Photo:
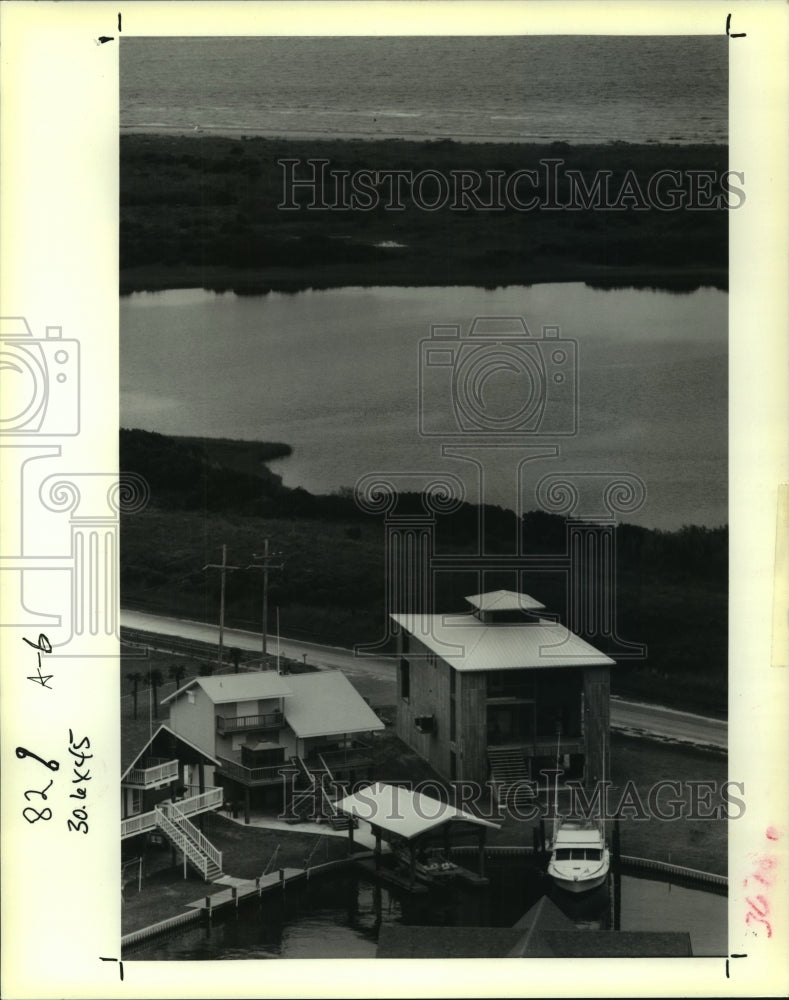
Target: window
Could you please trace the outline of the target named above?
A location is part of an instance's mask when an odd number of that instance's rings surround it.
[[[561,861],[602,861],[602,850],[591,848],[558,848],[555,853],[556,860]]]
[[[190,691],[187,694],[188,703],[193,705],[194,703],[195,705],[195,699],[194,692]]]
[[[142,790],[138,789],[132,789],[131,792],[130,811],[130,815],[135,815],[140,813],[142,809]]]
[[[401,698],[407,701],[410,696],[410,663],[405,659],[400,659],[400,690]]]

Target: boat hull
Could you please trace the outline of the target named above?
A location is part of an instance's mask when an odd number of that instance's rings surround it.
[[[549,871],[549,874],[554,884],[561,890],[574,894],[579,894],[589,892],[599,887],[605,883],[608,875],[608,869],[590,877],[579,877],[577,878],[565,877]]]

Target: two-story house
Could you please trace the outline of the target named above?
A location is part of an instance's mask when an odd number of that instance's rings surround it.
[[[372,733],[384,729],[384,724],[344,676],[338,670],[286,675],[264,670],[260,672],[195,678],[161,701],[169,706],[169,726],[216,758],[215,781],[224,787],[226,801],[243,802],[245,822],[249,822],[251,807],[282,802],[290,783],[282,768],[298,769],[311,781],[315,775],[348,781],[368,777],[373,759]]]
[[[447,780],[496,781],[503,785],[538,779],[541,769],[554,767],[560,750],[567,773],[590,784],[608,775],[610,668],[615,662],[556,621],[543,615],[544,605],[524,594],[504,590],[467,597],[471,610],[464,614],[392,614],[398,628],[397,734]]]
[[[144,852],[144,843],[151,837],[163,838],[182,854],[185,866],[187,862],[208,880],[221,875],[221,854],[203,835],[199,825],[203,814],[220,808],[223,803],[223,789],[213,785],[212,774],[219,761],[188,739],[176,733],[163,723],[138,753],[133,753],[122,762],[121,787],[121,823],[122,855],[126,857]]]

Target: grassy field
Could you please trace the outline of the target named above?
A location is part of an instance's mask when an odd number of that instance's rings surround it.
[[[277,847],[278,867],[304,867],[306,858],[310,856],[313,866],[347,856],[347,839],[343,837],[326,837],[319,843],[319,836],[292,831],[271,830],[244,826],[217,814],[205,814],[203,832],[222,853],[224,872],[240,878],[253,879],[262,874]],[[159,851],[158,863],[164,866],[144,877],[142,890],[138,891],[136,882],[130,882],[125,890],[122,911],[122,930],[124,934],[175,915],[188,903],[202,898],[217,887],[207,884],[189,867],[185,880],[181,865],[172,868],[168,863],[169,847]]]
[[[158,135],[123,135],[120,146],[120,292],[194,286],[249,294],[356,285],[473,285],[487,287],[553,281],[585,281],[602,286],[627,285],[689,290],[704,285],[727,286],[727,210],[667,211],[629,206],[621,210],[519,211],[509,207],[493,211],[453,205],[426,212],[405,191],[401,210],[388,210],[385,187],[379,185],[379,206],[366,211],[285,209],[283,158],[298,160],[298,176],[312,175],[306,159],[328,160],[327,182],[320,184],[316,204],[344,204],[332,179],[337,171],[437,171],[448,177],[457,171],[502,171],[507,177],[525,168],[538,171],[537,197],[544,200],[547,185],[541,160],[561,160],[560,178],[566,170],[577,170],[588,188],[599,171],[609,171],[611,189],[618,192],[628,170],[644,191],[657,171],[677,170],[687,188],[687,170],[726,171],[728,154],[724,146],[593,145],[475,144],[389,140],[311,140]],[[568,199],[561,179],[556,193],[560,205]],[[302,189],[295,204],[306,203],[313,195]]]
[[[122,519],[122,599],[125,607],[216,623],[219,606],[218,580],[202,571],[202,566],[217,559],[221,544],[227,544],[229,561],[242,562],[259,549],[263,535],[269,538],[272,551],[282,552],[283,569],[270,574],[269,608],[279,608],[281,633],[286,636],[348,647],[377,640],[384,632],[386,571],[383,527],[374,517],[355,520],[284,517],[257,518],[227,513],[206,514],[153,508]],[[633,696],[693,711],[725,715],[727,710],[727,577],[709,565],[696,574],[655,564],[646,554],[636,553],[618,575],[620,629],[622,637],[647,644],[647,660],[620,663],[613,672],[613,693]],[[260,630],[260,573],[238,571],[228,576],[226,591],[226,625],[253,630]],[[463,610],[463,596],[474,583],[457,575],[436,598],[442,610]],[[547,576],[539,581],[539,595],[551,610],[563,613],[565,598],[564,580]],[[490,589],[508,585],[491,579]]]

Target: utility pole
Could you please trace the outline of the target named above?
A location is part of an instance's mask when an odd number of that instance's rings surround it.
[[[285,563],[272,561],[281,555],[281,553],[269,553],[269,539],[265,537],[262,555],[253,553],[253,558],[263,561],[246,567],[248,569],[262,570],[263,574],[262,603],[262,662],[261,667],[263,668],[267,651],[268,592],[268,569],[281,569]]]
[[[221,670],[223,646],[224,621],[225,601],[225,580],[227,572],[239,569],[240,567],[227,565],[226,560],[226,551],[227,547],[225,543],[222,546],[222,560],[221,564],[208,564],[203,567],[203,571],[210,569],[220,569],[220,609],[219,630],[218,665]]]

